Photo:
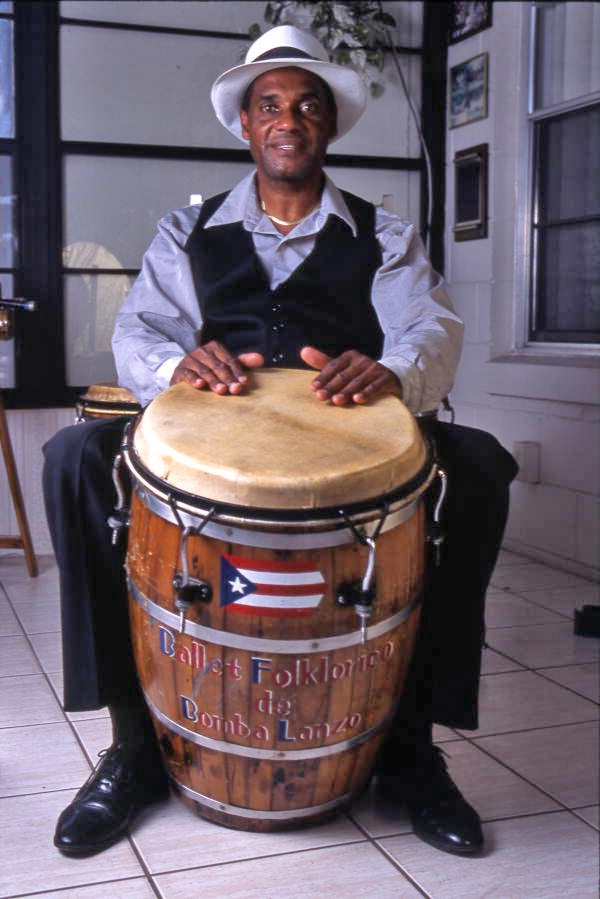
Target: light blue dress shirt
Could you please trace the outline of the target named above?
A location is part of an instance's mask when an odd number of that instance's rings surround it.
[[[402,385],[404,403],[415,413],[435,410],[451,388],[462,345],[463,327],[448,298],[443,280],[432,268],[415,227],[394,214],[377,207],[375,219],[376,236],[382,251],[382,263],[374,275],[371,299],[385,338],[380,362],[396,374]],[[196,205],[172,212],[158,222],[158,233],[144,256],[141,272],[118,314],[113,339],[113,348],[120,384],[132,391],[144,406],[168,385],[174,369],[182,358],[197,346],[202,319],[185,244],[199,217],[201,207]],[[285,236],[260,209],[256,195],[253,172],[235,186],[226,199],[206,223],[206,228],[239,221],[252,235],[255,251],[273,289],[287,279],[309,254],[329,215],[336,215],[348,224],[356,238],[356,226],[341,193],[331,181],[326,179],[320,205]]]

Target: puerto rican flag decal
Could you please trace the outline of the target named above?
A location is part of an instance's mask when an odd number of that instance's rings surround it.
[[[254,559],[224,554],[221,558],[221,594],[220,605],[229,607],[231,611],[247,614],[262,615],[276,617],[294,617],[311,615],[318,606],[324,594],[325,579],[314,562],[282,562],[263,559]]]

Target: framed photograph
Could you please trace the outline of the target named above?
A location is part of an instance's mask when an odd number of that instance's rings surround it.
[[[456,43],[492,25],[492,4],[491,0],[479,0],[479,2],[450,2],[448,44]]]
[[[449,127],[454,128],[487,117],[488,113],[488,53],[483,53],[451,68],[449,84],[449,103],[450,107],[449,120]]]
[[[454,157],[455,181],[455,220],[453,229],[455,241],[478,239],[487,237],[488,203],[488,144],[486,143],[457,152]]]

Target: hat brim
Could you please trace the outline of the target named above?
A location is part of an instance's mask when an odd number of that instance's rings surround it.
[[[327,61],[288,57],[279,59],[276,58],[239,65],[227,71],[217,78],[211,89],[211,101],[217,117],[221,124],[237,138],[247,144],[248,142],[242,135],[240,117],[241,103],[246,90],[253,81],[262,74],[273,69],[291,67],[304,69],[322,78],[331,88],[337,107],[337,124],[336,133],[331,142],[340,138],[354,126],[364,111],[367,101],[367,91],[364,82],[359,74],[353,70]]]

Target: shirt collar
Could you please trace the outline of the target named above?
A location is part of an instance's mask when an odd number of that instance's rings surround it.
[[[206,228],[241,222],[245,229],[252,232],[257,231],[264,233],[276,232],[278,236],[282,236],[259,207],[255,187],[255,172],[252,172],[234,187],[220,206],[207,221],[204,226]],[[357,237],[357,226],[340,191],[326,175],[320,205],[298,227],[303,236],[321,231],[331,213],[346,223],[352,232],[353,236]],[[295,228],[289,236],[295,235]]]

